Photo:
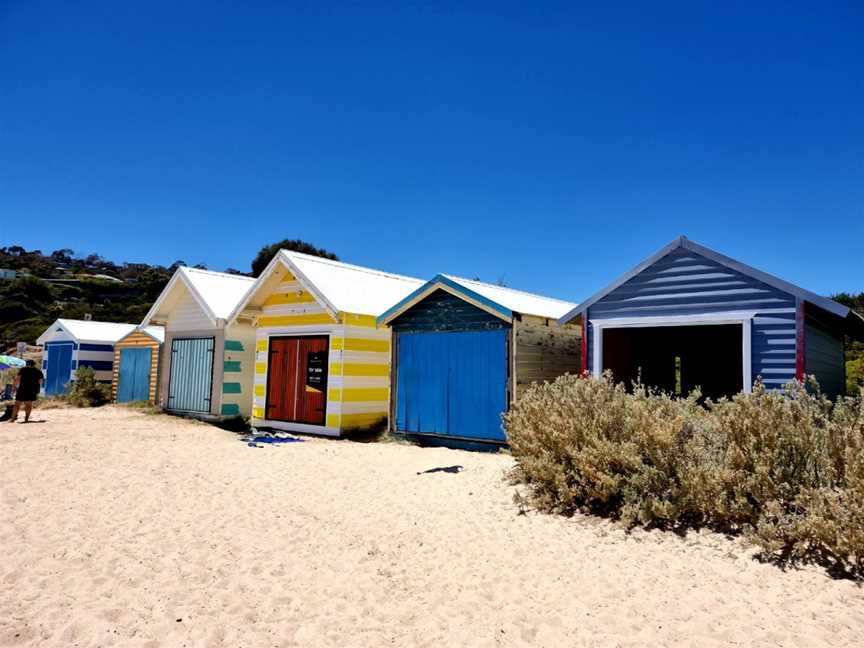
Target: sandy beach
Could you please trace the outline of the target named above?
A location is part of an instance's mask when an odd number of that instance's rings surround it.
[[[582,517],[568,519],[533,513],[521,515],[502,476],[513,461],[506,455],[317,439],[251,449],[232,434],[203,424],[111,407],[97,409],[37,411],[38,424],[0,424],[0,646],[679,646],[859,646],[864,634],[864,590],[852,582],[832,580],[816,567],[785,571],[757,562],[741,543],[706,532],[681,538],[661,531],[627,534],[608,522]]]

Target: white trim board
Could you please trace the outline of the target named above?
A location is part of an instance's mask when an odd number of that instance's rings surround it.
[[[742,384],[744,393],[752,393],[752,321],[756,314],[752,311],[735,311],[704,314],[669,316],[663,316],[589,320],[591,328],[593,357],[591,374],[597,378],[603,375],[603,330],[609,328],[648,328],[701,325],[722,325],[737,324],[742,326]]]

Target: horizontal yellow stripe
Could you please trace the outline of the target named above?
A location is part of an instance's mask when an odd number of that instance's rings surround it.
[[[315,298],[309,293],[305,291],[300,291],[299,294],[296,292],[278,293],[272,294],[263,302],[263,306],[271,306],[289,304],[295,304],[315,302]]]
[[[280,283],[291,283],[296,282],[296,278],[294,276],[291,272],[287,272],[285,276],[282,279]]]
[[[329,414],[326,418],[326,423],[327,427],[338,428],[340,425],[340,414]]]
[[[330,375],[358,376],[390,376],[390,371],[389,365],[385,364],[351,363],[332,363],[330,366]]]
[[[358,338],[345,338],[345,350],[355,351],[376,352],[388,352],[390,349],[390,340],[381,340]]]
[[[365,402],[388,401],[389,397],[389,389],[385,387],[383,388],[347,388],[343,389],[342,400],[345,402]]]
[[[330,341],[330,350],[343,350],[344,346],[345,339],[340,337],[332,337]]]
[[[377,328],[376,318],[374,316],[340,312],[340,317],[346,325]]]
[[[255,373],[258,374],[266,374],[267,370],[267,368],[266,363],[262,362],[256,362],[255,365]]]
[[[274,316],[267,316],[259,318],[258,323],[259,327],[289,326],[315,324],[330,324],[334,323],[333,317],[326,313],[316,313],[314,314],[288,315]]]
[[[252,413],[252,417],[256,419],[264,419],[264,408],[253,408]]]
[[[342,400],[342,390],[338,388],[329,388],[328,391],[328,402],[338,402]]]
[[[265,386],[262,384],[258,384],[254,385],[254,393],[256,396],[263,397],[265,394]]]
[[[268,340],[264,339],[262,339],[257,341],[256,346],[257,351],[262,352],[264,352],[268,350]]]

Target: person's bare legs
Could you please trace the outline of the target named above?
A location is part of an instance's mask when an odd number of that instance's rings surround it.
[[[13,412],[11,417],[9,420],[10,423],[16,421],[17,419],[20,407],[20,401],[15,401],[13,408]]]
[[[29,422],[30,416],[32,411],[33,403],[32,401],[24,402],[25,419],[24,421],[25,423]]]

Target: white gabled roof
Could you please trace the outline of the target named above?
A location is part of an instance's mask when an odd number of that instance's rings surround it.
[[[147,335],[160,344],[164,343],[165,329],[163,326],[152,325],[148,326],[135,326],[137,327],[123,338],[138,332]]]
[[[247,276],[222,273],[186,267],[179,268],[212,314],[217,319],[227,319],[234,308],[245,295],[254,283],[255,279]]]
[[[279,265],[284,265],[297,279],[310,292],[335,316],[340,312],[376,316],[423,284],[422,280],[287,250],[280,250],[258,279],[256,285],[237,306],[230,318],[236,318]]]
[[[522,291],[502,286],[490,284],[446,274],[443,276],[460,285],[479,294],[496,303],[514,312],[548,318],[558,319],[575,307],[575,303]]]
[[[226,321],[233,310],[255,283],[255,279],[241,275],[222,273],[181,266],[176,271],[143,320],[141,327],[147,327],[163,303],[181,281],[214,325],[219,326],[219,320]]]
[[[140,330],[154,339],[160,343],[164,343],[165,335],[165,328],[162,326],[154,326],[150,326],[142,327]]]
[[[113,344],[130,333],[137,327],[133,324],[104,322],[88,320],[60,319],[55,321],[37,340],[37,344],[43,344],[49,340],[59,327],[77,342],[109,344]]]

